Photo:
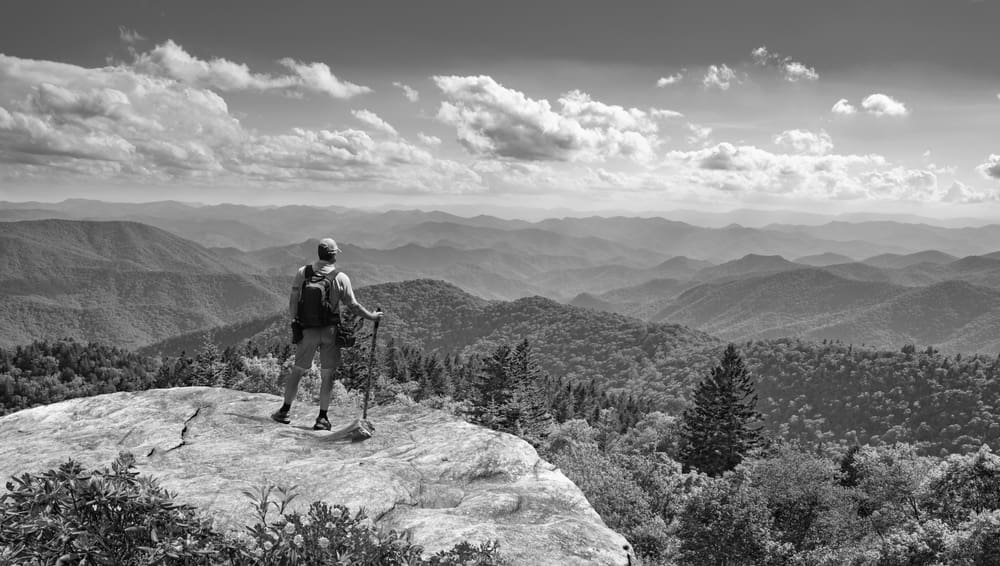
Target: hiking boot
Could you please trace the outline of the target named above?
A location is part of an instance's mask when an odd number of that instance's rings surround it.
[[[316,421],[313,427],[313,430],[326,430],[328,431],[332,429],[332,426],[330,422],[327,417],[317,417]]]
[[[290,424],[290,420],[288,412],[283,411],[279,410],[271,415],[271,419],[279,423],[284,424]]]

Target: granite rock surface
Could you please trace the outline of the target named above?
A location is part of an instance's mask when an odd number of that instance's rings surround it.
[[[105,467],[123,450],[135,455],[139,472],[154,476],[181,501],[209,512],[221,527],[238,531],[254,520],[249,500],[241,491],[267,483],[297,486],[298,495],[290,510],[303,512],[314,499],[366,510],[380,528],[409,530],[428,553],[446,549],[463,540],[477,542],[498,539],[501,551],[513,564],[552,565],[627,565],[626,540],[605,525],[579,489],[555,467],[539,458],[533,447],[519,438],[476,426],[443,412],[415,406],[378,407],[369,411],[369,420],[377,427],[374,437],[363,442],[333,441],[330,433],[311,430],[317,407],[300,402],[293,406],[291,425],[276,424],[268,416],[282,403],[277,396],[205,387],[190,387],[136,392],[123,392],[71,400],[17,412],[0,419],[0,484],[17,473],[46,471],[71,458],[88,467]],[[356,409],[331,407],[330,418],[336,430],[359,416]]]

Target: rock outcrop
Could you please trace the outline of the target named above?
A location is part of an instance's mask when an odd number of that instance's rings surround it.
[[[86,467],[107,466],[121,450],[135,454],[140,472],[155,477],[180,500],[205,510],[224,528],[237,530],[254,521],[249,501],[241,492],[265,482],[298,486],[299,495],[290,510],[303,512],[311,501],[321,500],[355,509],[363,507],[380,527],[411,530],[414,540],[431,553],[465,540],[476,542],[496,539],[512,564],[553,565],[590,564],[627,565],[626,539],[606,527],[579,489],[552,465],[539,458],[533,447],[519,438],[473,425],[439,411],[409,406],[375,407],[368,415],[377,428],[375,436],[365,442],[330,441],[330,433],[311,431],[316,406],[299,402],[292,409],[292,425],[275,424],[268,416],[280,403],[279,397],[213,388],[193,387],[139,392],[124,392],[71,400],[14,413],[0,419],[0,484],[15,474],[47,470],[72,457]],[[356,410],[331,408],[330,416],[335,430],[357,417]]]

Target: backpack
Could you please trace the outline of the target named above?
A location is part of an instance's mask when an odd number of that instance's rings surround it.
[[[311,264],[304,267],[304,280],[301,287],[297,311],[298,322],[305,328],[316,327],[323,327],[338,324],[339,320],[338,303],[331,304],[331,298],[334,282],[328,275],[317,273]],[[332,274],[334,279],[338,272],[334,270]]]

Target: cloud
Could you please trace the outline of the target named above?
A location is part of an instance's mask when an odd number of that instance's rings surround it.
[[[996,193],[985,193],[956,180],[952,184],[947,191],[942,194],[940,200],[947,203],[968,204],[975,204],[1000,200],[1000,196]]]
[[[11,101],[0,107],[0,163],[5,175],[71,182],[84,178],[90,183],[106,180],[123,181],[138,185],[180,182],[190,186],[313,186],[326,190],[347,190],[361,186],[371,191],[449,193],[485,191],[481,176],[466,165],[435,157],[428,150],[394,136],[378,139],[359,129],[295,129],[277,133],[262,133],[245,127],[231,114],[226,100],[212,90],[172,78],[146,74],[126,65],[91,68],[0,55],[0,101]],[[394,130],[374,113],[360,109],[354,115],[373,129],[390,133]]]
[[[133,29],[128,28],[124,26],[119,26],[119,35],[121,40],[126,43],[131,44],[146,40],[146,38]]]
[[[671,85],[679,83],[683,78],[683,73],[676,73],[666,77],[662,77],[657,80],[656,86],[662,88]]]
[[[660,169],[651,174],[673,179],[674,185],[683,182],[720,191],[747,194],[765,194],[799,198],[849,200],[853,199],[935,201],[941,198],[936,175],[929,170],[914,170],[890,165],[884,157],[876,154],[860,155],[850,154],[774,153],[754,146],[738,145],[723,142],[709,147],[688,151],[672,151],[667,153]]]
[[[991,154],[986,162],[977,167],[977,170],[984,176],[991,179],[1000,180],[1000,155],[995,154]]]
[[[687,122],[686,127],[688,134],[686,140],[689,144],[696,145],[706,143],[714,130],[710,127]]]
[[[651,109],[649,113],[652,117],[660,119],[664,119],[679,118],[684,116],[684,114],[676,111],[664,109]]]
[[[943,194],[933,171],[908,169],[891,164],[881,155],[788,153],[774,152],[750,145],[740,145],[723,142],[699,149],[669,151],[654,165],[639,171],[625,171],[602,167],[590,170],[584,177],[587,187],[593,190],[605,189],[617,192],[642,192],[665,196],[701,199],[734,198],[772,202],[809,200],[829,203],[835,200],[866,200],[886,202],[902,200],[939,202]]]
[[[332,73],[330,68],[327,64],[319,62],[310,63],[298,62],[290,58],[284,58],[278,62],[292,71],[298,77],[293,83],[293,89],[311,91],[328,95],[333,98],[342,99],[348,99],[355,96],[372,92],[370,88],[341,80]]]
[[[788,62],[784,66],[785,79],[790,82],[796,82],[800,80],[807,80],[814,81],[819,79],[819,76],[813,68],[807,67],[803,64],[798,62]]]
[[[222,91],[237,91],[248,90],[265,91],[274,90],[297,94],[308,92],[324,94],[334,98],[343,99],[370,92],[370,88],[337,79],[325,63],[302,63],[286,57],[278,62],[292,73],[278,76],[251,72],[247,65],[220,58],[205,61],[193,56],[171,39],[147,52],[136,54],[131,66],[140,73],[172,79],[192,86]]]
[[[734,70],[729,67],[725,64],[719,66],[713,65],[709,66],[702,80],[703,86],[707,88],[717,88],[721,90],[728,90],[732,83],[740,83]]]
[[[911,200],[932,200],[938,187],[936,174],[928,170],[918,170],[896,167],[885,171],[873,171],[862,174],[861,179],[866,183],[868,190],[877,195],[881,194],[893,198],[903,198]]]
[[[398,136],[396,129],[376,114],[366,109],[361,110],[353,110],[352,115],[359,120],[370,126],[374,129],[388,134],[394,136]]]
[[[433,146],[437,146],[441,145],[442,141],[439,137],[431,135],[426,134],[422,132],[418,132],[418,139],[426,145]]]
[[[822,130],[818,133],[811,132],[806,130],[795,129],[784,131],[774,137],[774,144],[792,149],[799,153],[804,153],[816,155],[822,155],[830,152],[833,148],[832,140],[828,134]]]
[[[528,161],[599,161],[614,157],[623,157],[639,161],[652,160],[659,144],[658,127],[653,112],[602,103],[579,91],[569,91],[558,98],[559,110],[554,109],[547,99],[535,100],[518,91],[504,87],[489,76],[434,76],[434,81],[448,99],[441,103],[437,118],[455,128],[459,141],[471,154]]]
[[[841,115],[852,115],[856,113],[857,110],[847,99],[843,98],[838,100],[835,104],[831,109],[833,113]]]
[[[419,92],[415,89],[405,84],[398,82],[392,82],[393,86],[400,88],[403,92],[405,97],[411,102],[419,102]]]
[[[870,95],[863,99],[861,106],[870,114],[877,116],[882,116],[899,117],[908,115],[909,111],[903,103],[898,101],[887,95],[879,93],[875,93]]]
[[[754,61],[758,66],[776,68],[781,71],[785,80],[789,82],[797,82],[801,80],[814,81],[818,80],[819,76],[815,69],[793,60],[789,57],[783,56],[777,53],[770,52],[766,46],[762,46],[753,50],[751,54]]]
[[[753,59],[756,64],[762,66],[769,64],[772,56],[769,52],[765,45],[760,47],[755,48],[751,53]]]

